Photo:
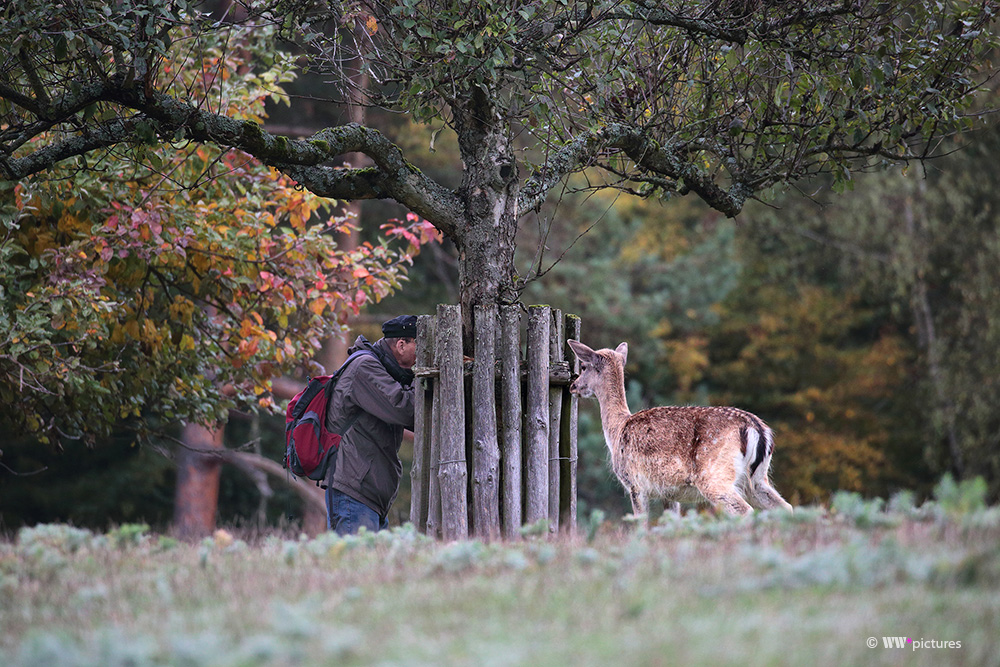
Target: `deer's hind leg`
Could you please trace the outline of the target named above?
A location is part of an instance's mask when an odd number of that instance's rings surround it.
[[[639,491],[633,487],[629,489],[630,497],[632,503],[633,513],[634,517],[644,516],[647,527],[650,525],[649,508],[649,500],[647,494]]]
[[[731,488],[723,491],[702,491],[702,495],[714,506],[721,509],[727,513],[734,516],[742,516],[753,512],[751,505],[734,489]]]
[[[768,471],[771,460],[771,455],[767,454],[747,482],[748,498],[755,508],[766,509],[782,508],[793,512],[792,507],[771,484],[768,478]]]
[[[754,486],[752,494],[755,505],[762,509],[784,508],[792,512],[792,506],[786,501],[781,496],[766,480],[757,480]]]
[[[741,516],[753,511],[752,507],[744,498],[737,484],[737,477],[735,469],[724,468],[714,470],[714,474],[696,482],[695,486],[705,499],[709,501],[714,507],[721,509],[730,515]]]

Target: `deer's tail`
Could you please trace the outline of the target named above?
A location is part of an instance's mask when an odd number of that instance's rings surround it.
[[[748,472],[747,478],[751,489],[757,481],[767,481],[767,476],[774,444],[772,430],[761,420],[753,415],[751,421],[741,428],[742,447],[744,454],[744,463]]]

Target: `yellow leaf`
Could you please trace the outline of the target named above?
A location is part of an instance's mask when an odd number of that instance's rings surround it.
[[[140,328],[138,322],[134,319],[133,319],[126,322],[123,326],[124,333],[125,333],[133,339],[139,340],[140,334]]]
[[[325,300],[321,298],[317,298],[311,302],[309,307],[312,312],[317,315],[321,315],[325,309],[327,304]]]

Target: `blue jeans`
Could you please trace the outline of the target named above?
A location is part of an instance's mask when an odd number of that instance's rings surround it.
[[[326,488],[326,502],[328,514],[328,528],[335,531],[340,535],[356,534],[363,525],[369,532],[377,532],[388,527],[387,519],[381,517],[378,513],[352,497],[331,487]]]

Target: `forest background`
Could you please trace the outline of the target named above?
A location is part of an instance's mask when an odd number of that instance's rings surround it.
[[[1000,497],[1000,421],[993,406],[1000,402],[1000,237],[994,211],[998,194],[992,175],[1000,131],[990,125],[953,136],[941,150],[943,157],[908,169],[856,175],[845,190],[828,181],[801,183],[765,203],[751,202],[737,219],[729,219],[689,197],[660,201],[570,187],[519,230],[518,274],[533,277],[522,295],[523,303],[547,303],[583,318],[583,340],[596,347],[630,342],[629,399],[633,410],[660,404],[732,404],[758,413],[774,427],[778,444],[772,472],[778,489],[794,504],[822,503],[837,489],[884,497],[905,488],[925,497],[943,474],[986,477],[991,502]],[[140,520],[164,530],[173,519],[181,427],[167,423],[137,441],[124,410],[120,427],[96,440],[39,441],[12,428],[4,441],[0,473],[0,530],[59,520],[93,528]],[[310,240],[306,220],[323,206],[272,175],[241,163],[226,167],[244,180],[242,189],[211,191],[210,197],[232,196],[234,206],[284,218],[299,242],[328,244],[336,232],[350,276],[330,300],[352,301],[362,313],[345,324],[345,340],[359,333],[376,339],[379,322],[400,313],[431,313],[437,304],[458,302],[456,249],[435,239],[405,210],[385,202],[365,202],[352,236],[346,211],[333,212],[331,231]],[[301,518],[298,498],[275,481],[262,483],[237,466],[222,466],[218,522],[225,524],[271,525]],[[303,136],[344,121],[354,110],[325,105],[322,79],[302,76],[280,82],[293,104],[260,95],[246,113],[265,116],[268,129]],[[400,145],[419,168],[448,186],[460,172],[457,148],[449,129],[369,110],[367,121]],[[587,406],[580,417],[580,512],[600,508],[616,517],[626,511],[626,498],[608,470],[596,406]],[[227,410],[226,447],[253,450],[276,462],[283,448],[283,418]],[[160,303],[163,331],[121,331],[138,342],[131,362],[137,369],[152,358],[165,369],[182,362],[158,355],[157,341],[175,336],[178,350],[194,343],[167,325],[193,323],[184,303]],[[248,357],[304,354],[314,343],[307,335],[271,347],[249,318],[235,318],[228,333],[264,347],[244,350]],[[171,229],[166,221],[130,218],[138,245]],[[192,151],[178,168],[202,169],[231,157]],[[324,317],[317,292],[284,317]],[[53,180],[48,206],[57,225],[73,225],[58,205],[60,181]],[[37,233],[26,246],[39,263],[56,256]],[[397,525],[409,515],[406,487],[389,517]],[[4,424],[16,424],[20,403],[3,395]],[[260,297],[234,276],[232,302]],[[5,257],[5,305],[18,298]],[[202,400],[207,415],[216,409],[211,393],[193,393],[183,400]],[[405,240],[396,251],[379,240],[378,229]],[[5,390],[23,389],[23,379],[7,374]],[[235,376],[233,385],[255,399],[254,388]],[[44,313],[44,326],[58,327],[57,310]],[[170,396],[169,387],[147,387],[150,396]],[[181,217],[180,209],[164,201],[163,213]],[[120,289],[137,288],[124,272]],[[100,178],[85,169],[76,178]],[[268,306],[281,318],[278,299]],[[205,188],[227,187],[210,179]]]

